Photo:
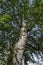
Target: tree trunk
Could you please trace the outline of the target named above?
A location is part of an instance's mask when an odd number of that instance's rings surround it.
[[[18,64],[15,65],[23,65],[22,62],[23,58],[23,54],[25,47],[25,45],[27,37],[26,29],[25,26],[26,28],[26,23],[24,19],[22,22],[22,26],[20,32],[20,36],[19,40],[16,44],[14,48],[14,54],[15,52],[14,56],[14,60],[12,60]],[[15,58],[16,58],[16,59],[15,60]]]

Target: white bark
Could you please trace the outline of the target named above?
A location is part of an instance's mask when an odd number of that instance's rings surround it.
[[[19,40],[16,44],[14,48],[14,51],[16,54],[17,59],[19,63],[18,64],[18,65],[22,65],[22,61],[23,53],[25,48],[26,38],[27,40],[27,35],[25,26],[26,26],[25,20],[23,20],[22,25],[20,32],[20,36]]]

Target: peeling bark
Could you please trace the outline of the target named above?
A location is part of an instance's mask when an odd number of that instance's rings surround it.
[[[26,23],[24,19],[22,22],[22,26],[20,32],[20,36],[19,40],[16,44],[14,48],[14,51],[15,55],[13,56],[15,56],[14,60],[17,64],[15,65],[23,65],[22,62],[23,53],[25,48],[25,45],[27,37],[26,29],[25,26],[26,28]],[[16,59],[15,60],[15,58],[16,58]]]

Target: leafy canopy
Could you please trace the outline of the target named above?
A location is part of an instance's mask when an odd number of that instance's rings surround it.
[[[29,0],[0,0],[0,50],[1,56],[0,57],[0,61],[3,61],[1,63],[5,65],[6,65],[7,61],[7,57],[6,59],[4,58],[9,56],[9,51],[12,55],[11,48],[10,49],[11,45],[13,48],[14,46],[19,39],[19,34],[21,26],[21,22],[23,15],[25,20],[26,20],[26,25],[28,26],[26,26],[28,38],[27,39],[26,46],[26,50],[24,51],[25,53],[24,52],[25,60],[25,61],[29,61],[27,60],[34,62],[35,61],[34,56],[35,55],[38,59],[39,54],[40,55],[42,59],[43,51],[42,53],[43,47],[43,1],[41,0],[32,0],[32,5]]]

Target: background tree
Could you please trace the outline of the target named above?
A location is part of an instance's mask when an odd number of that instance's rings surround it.
[[[13,64],[17,65],[20,64],[18,65],[22,65],[22,60],[24,60],[24,63],[27,65],[27,61],[34,62],[36,62],[34,58],[34,56],[35,54],[35,57],[40,58],[40,57],[43,58],[43,1],[41,0],[32,0],[32,3],[30,3],[30,0],[0,0],[0,64],[5,65],[15,65]],[[20,46],[18,45],[17,47],[17,45],[21,38],[22,40],[23,42],[23,40],[25,36],[24,34],[26,33],[26,37],[25,42],[24,44],[22,41],[23,46],[19,45],[22,47],[18,48],[16,48]],[[22,49],[22,54],[21,58],[24,58],[21,60],[20,61],[18,55],[21,55],[17,52],[21,51]],[[14,57],[15,60],[13,60]],[[23,39],[22,38],[23,35]]]

